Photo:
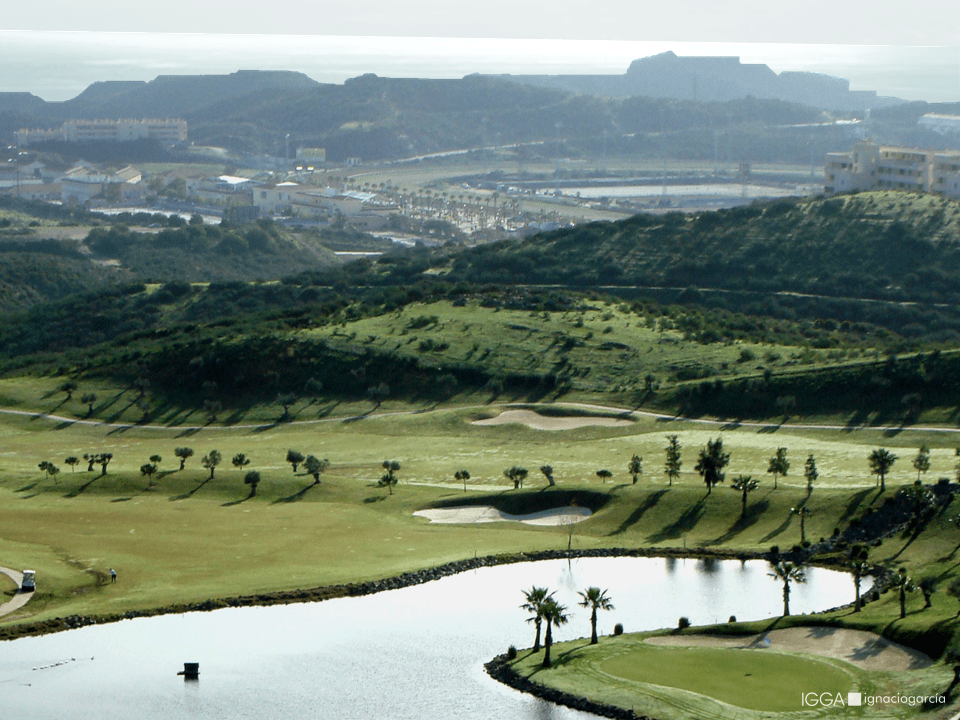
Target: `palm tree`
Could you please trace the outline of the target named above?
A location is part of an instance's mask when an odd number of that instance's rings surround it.
[[[638,476],[643,473],[642,466],[642,457],[634,454],[631,459],[628,465],[628,471],[632,478],[634,484],[638,483]]]
[[[885,476],[897,459],[899,458],[884,448],[879,448],[872,451],[868,457],[868,461],[871,474],[877,475],[881,492],[885,491]]]
[[[779,475],[786,476],[790,466],[790,464],[786,457],[787,448],[783,447],[779,447],[776,452],[775,456],[771,457],[769,461],[767,472],[773,474],[774,478],[774,489],[777,489],[777,480]]]
[[[582,607],[591,609],[591,644],[598,644],[597,627],[597,610],[611,610],[615,608],[606,593],[606,590],[602,590],[597,587],[589,587],[584,591],[577,593],[583,598],[579,604]]]
[[[748,493],[754,490],[759,486],[758,482],[753,480],[751,476],[739,475],[730,488],[742,492],[742,506],[741,517],[745,517],[747,510],[747,497]]]
[[[565,624],[568,620],[566,613],[566,607],[557,603],[554,599],[549,598],[542,603],[541,613],[546,623],[546,631],[544,647],[545,651],[542,666],[546,668],[551,666],[550,657],[550,650],[553,642],[552,635],[552,626],[559,626]]]
[[[464,492],[468,491],[467,490],[466,483],[471,477],[469,471],[465,470],[457,470],[454,475],[456,480],[463,482],[464,488]]]
[[[777,559],[776,561],[770,561],[771,571],[768,575],[783,582],[783,593],[784,609],[783,616],[786,617],[790,615],[789,608],[790,582],[805,583],[806,579],[805,573],[802,566],[796,564],[791,562]]]
[[[238,453],[232,458],[232,462],[233,466],[237,468],[242,470],[246,466],[250,464],[250,460],[242,453]]]
[[[533,586],[529,591],[523,591],[526,602],[519,607],[524,610],[531,613],[532,617],[528,618],[527,622],[534,622],[536,631],[535,642],[533,648],[533,652],[538,652],[540,648],[541,630],[543,617],[542,610],[544,602],[552,598],[553,593],[549,592],[547,588]]]
[[[518,489],[522,487],[523,481],[528,475],[528,470],[525,468],[517,466],[513,466],[505,470],[503,474],[514,483],[514,489]]]
[[[596,472],[597,477],[601,478],[601,480],[605,483],[612,475],[611,471],[605,469],[601,469]]]
[[[862,607],[861,592],[861,585],[862,577],[869,569],[867,548],[859,545],[854,545],[851,551],[850,560],[848,566],[853,572],[855,588],[855,597],[854,612],[860,612]]]

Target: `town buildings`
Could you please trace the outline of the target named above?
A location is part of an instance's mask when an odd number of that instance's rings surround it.
[[[73,119],[65,121],[60,129],[20,129],[15,134],[16,143],[19,148],[47,141],[87,142],[121,142],[142,139],[152,139],[164,143],[181,143],[187,141],[187,122],[180,119],[114,119],[86,120]]]
[[[960,151],[946,150],[941,151],[893,146],[884,146],[864,141],[848,152],[830,153],[826,156],[824,190],[828,193],[834,193],[876,189],[889,189],[936,193],[960,200]]]

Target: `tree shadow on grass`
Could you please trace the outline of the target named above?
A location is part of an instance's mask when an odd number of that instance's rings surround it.
[[[380,502],[386,499],[387,495],[374,495],[376,496],[371,496],[364,498],[363,502],[366,504],[377,503],[375,502]]]
[[[253,494],[249,494],[246,496],[238,500],[226,502],[221,504],[221,507],[230,507],[239,505],[251,499],[256,496]]]
[[[273,422],[261,425],[257,425],[250,430],[250,434],[259,434],[263,433],[268,432],[275,429],[283,423],[279,421],[273,421]]]
[[[75,498],[81,494],[97,480],[104,476],[101,474],[96,474],[92,479],[83,484],[73,491],[65,495],[64,497],[69,498]]]
[[[272,504],[291,503],[300,501],[311,488],[318,487],[321,483],[311,483],[292,495],[272,501]]]
[[[194,488],[186,493],[176,496],[170,497],[169,500],[174,501],[188,499],[205,485],[210,482],[212,478],[208,477],[205,479]]]
[[[706,542],[705,545],[715,545],[722,544],[734,538],[757,522],[760,518],[769,508],[770,504],[769,500],[764,499],[747,506],[746,513],[740,515],[733,525],[722,535],[712,540]]]
[[[793,513],[788,513],[787,517],[780,525],[769,532],[760,539],[760,542],[765,543],[780,535],[788,529],[794,516]]]
[[[670,539],[675,539],[694,528],[705,513],[705,497],[701,497],[695,504],[690,507],[673,523],[664,527],[659,531],[648,536],[647,541],[651,543],[655,543]]]
[[[198,427],[192,428],[186,428],[181,431],[175,435],[175,438],[180,438],[189,437],[197,434],[204,428]]]
[[[532,671],[530,677],[532,678],[542,671],[548,671],[554,668],[566,665],[577,658],[577,652],[590,647],[589,640],[585,639],[582,643],[558,653],[555,647],[551,646],[551,665],[547,668],[538,665],[536,669]],[[543,647],[537,654],[542,658],[544,651]]]
[[[618,528],[608,533],[608,536],[618,535],[623,533],[638,522],[644,514],[658,504],[659,500],[670,490],[666,489],[661,489],[659,491],[649,494],[639,506],[633,511],[629,517],[624,520]]]
[[[40,480],[30,483],[14,491],[18,493],[23,492],[27,492],[37,487],[40,484]]]
[[[838,523],[844,522],[854,515],[854,514],[867,497],[867,496],[873,492],[873,489],[869,488],[855,494],[848,503],[844,511],[843,515],[839,518]]]

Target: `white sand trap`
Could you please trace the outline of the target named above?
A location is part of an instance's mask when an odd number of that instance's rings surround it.
[[[633,425],[633,421],[619,418],[595,416],[569,416],[561,417],[541,415],[531,410],[518,409],[504,411],[495,417],[475,421],[471,424],[487,426],[510,424],[521,424],[533,429],[550,431],[567,430],[590,426],[620,427]]]
[[[414,512],[415,516],[424,517],[435,523],[480,523],[506,521],[517,521],[533,525],[564,525],[584,521],[592,515],[592,511],[588,508],[572,506],[551,509],[523,515],[513,515],[489,506],[462,506],[458,507],[427,509]]]
[[[918,651],[889,641],[871,632],[840,628],[820,627],[793,627],[756,635],[740,637],[727,637],[706,635],[662,636],[648,638],[646,642],[657,645],[674,646],[694,646],[728,648],[770,649],[776,651],[801,652],[839,659],[869,671],[905,671],[929,667],[933,662],[930,657]],[[768,646],[765,639],[771,640]]]

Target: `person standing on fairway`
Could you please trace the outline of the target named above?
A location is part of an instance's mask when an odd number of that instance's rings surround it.
[[[109,571],[109,572],[111,579],[111,583],[116,583],[117,575],[116,571],[112,568]]]

